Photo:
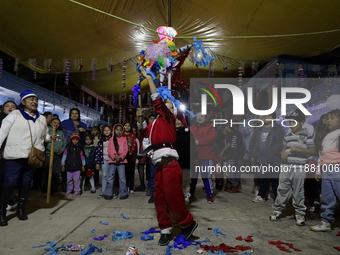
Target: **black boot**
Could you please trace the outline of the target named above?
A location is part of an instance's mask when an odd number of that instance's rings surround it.
[[[8,224],[7,220],[6,219],[6,212],[7,205],[9,201],[13,191],[13,188],[4,187],[3,186],[1,190],[0,201],[0,226],[7,226]]]
[[[26,220],[28,219],[26,211],[26,207],[29,196],[30,188],[31,188],[30,185],[25,186],[21,187],[20,186],[19,193],[19,199],[17,207],[17,216],[19,219],[20,220]]]

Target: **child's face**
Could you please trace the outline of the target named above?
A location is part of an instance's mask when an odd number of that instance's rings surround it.
[[[92,139],[91,138],[87,136],[85,139],[86,146],[87,144],[88,146],[92,144]]]
[[[340,119],[335,116],[332,114],[328,114],[327,117],[327,124],[326,122],[327,127],[330,131],[334,131],[335,130],[340,129]]]
[[[137,133],[137,132],[136,128],[132,128],[132,131],[135,136]]]
[[[112,133],[111,129],[109,127],[105,127],[104,132],[103,132],[106,137],[109,137]]]
[[[56,128],[54,129],[58,129],[60,124],[60,121],[58,119],[54,119],[51,123],[51,126],[54,127]]]
[[[93,128],[92,133],[94,136],[98,135],[98,129],[94,129]]]
[[[121,126],[117,126],[115,129],[115,135],[118,136],[118,137],[122,135],[123,130]]]
[[[301,130],[304,123],[304,122],[297,121],[296,120],[297,124],[294,128],[293,126],[295,125],[295,122],[293,121],[289,121],[289,125],[291,129],[291,131],[295,134],[300,130]]]
[[[124,130],[127,132],[130,132],[131,128],[131,125],[128,123],[127,122],[124,126]]]
[[[77,145],[79,142],[79,140],[75,138],[75,139],[72,140],[73,145]]]

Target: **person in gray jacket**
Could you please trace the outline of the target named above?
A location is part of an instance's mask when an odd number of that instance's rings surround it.
[[[283,147],[284,131],[281,126],[272,120],[276,118],[275,112],[270,115],[258,116],[264,123],[262,127],[258,127],[254,128],[254,132],[250,141],[249,148],[249,157],[252,163],[258,166],[260,170],[262,170],[262,166],[280,166],[281,162],[281,151]],[[261,171],[259,180],[259,184],[260,186],[258,196],[252,202],[265,202],[266,193],[268,192],[270,183],[271,183],[274,196],[274,201],[277,195],[277,190],[279,178],[279,172],[275,173],[269,173],[269,170],[266,174]]]

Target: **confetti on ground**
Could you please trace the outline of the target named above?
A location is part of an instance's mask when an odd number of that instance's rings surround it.
[[[214,230],[213,230],[215,235],[218,236],[218,234],[224,235],[226,235],[222,233],[218,228],[214,228]]]
[[[236,240],[249,242],[253,242],[252,236],[249,236],[243,239],[240,235],[239,237],[236,237]]]
[[[159,233],[162,231],[160,230],[156,231],[155,228],[151,227],[150,229],[143,232],[139,232],[142,234],[146,234],[145,235],[152,233]]]
[[[149,240],[153,240],[154,238],[154,236],[148,235],[144,235],[146,236],[142,236],[141,239],[141,240],[145,241]]]
[[[90,233],[95,233],[95,229],[94,229],[90,231],[92,232]]]
[[[127,220],[129,219],[129,217],[124,215],[125,214],[121,214],[122,217]]]
[[[295,250],[293,251],[301,252],[301,250],[296,248],[294,248],[292,243],[286,243],[279,240],[278,241],[274,242],[276,241],[268,241],[269,244],[274,245],[280,250],[281,250],[288,253],[292,253],[293,252],[282,245],[285,245],[289,247],[289,248]]]
[[[108,223],[106,222],[100,221],[100,224],[104,225],[108,225]]]
[[[96,237],[92,239],[99,241],[102,241],[103,240],[107,237],[109,236],[107,235],[102,236],[97,238]]]

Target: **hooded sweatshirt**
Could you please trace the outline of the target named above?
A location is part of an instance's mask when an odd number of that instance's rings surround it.
[[[116,124],[113,128],[113,135],[110,139],[108,144],[109,162],[107,163],[127,163],[127,159],[126,158],[128,151],[128,146],[126,138],[122,136],[124,132],[124,128],[123,125],[119,124]],[[122,135],[116,138],[119,146],[119,149],[117,153],[114,142],[115,130],[115,129],[118,125],[122,127]],[[114,158],[116,158],[114,157],[118,156],[122,158],[123,159],[119,162],[116,162]]]

